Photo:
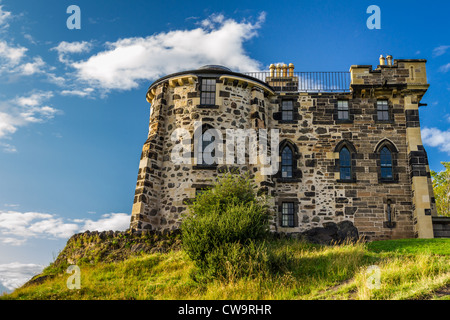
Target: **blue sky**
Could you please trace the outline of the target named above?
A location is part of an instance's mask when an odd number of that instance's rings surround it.
[[[422,101],[429,105],[420,109],[423,137],[432,170],[442,171],[441,161],[450,161],[450,35],[448,23],[449,1],[443,1],[344,1],[124,1],[0,0],[0,285],[12,288],[53,260],[71,234],[89,229],[125,229],[128,224],[136,181],[140,151],[147,134],[149,106],[145,99],[146,89],[155,79],[166,74],[211,64],[221,64],[239,72],[265,70],[272,63],[294,63],[297,71],[347,71],[353,64],[371,64],[376,67],[380,54],[406,59],[415,58],[428,59],[427,70],[430,88]],[[381,8],[381,30],[370,30],[366,27],[367,7],[374,4]],[[69,30],[66,25],[68,5],[77,4],[81,10],[81,30]]]

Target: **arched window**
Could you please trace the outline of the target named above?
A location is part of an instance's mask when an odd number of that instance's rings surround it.
[[[352,179],[351,160],[351,154],[347,147],[344,146],[340,151],[339,154],[340,174],[340,179],[343,180],[350,180]]]
[[[397,161],[398,157],[398,150],[394,143],[387,139],[382,139],[377,145],[374,150],[376,156],[377,162],[379,183],[385,182],[390,183],[398,181],[398,172],[396,172]]]
[[[196,128],[194,135],[194,156],[196,159],[196,164],[202,168],[209,167],[213,168],[217,166],[221,159],[219,158],[223,156],[223,150],[221,142],[223,139],[219,131],[213,128],[209,125],[205,124],[206,125]]]
[[[282,178],[292,178],[293,176],[293,168],[294,166],[293,159],[294,161],[293,152],[289,146],[285,146],[281,153],[281,166]]]
[[[380,152],[381,175],[381,179],[386,180],[392,180],[393,178],[392,154],[392,153],[387,147],[383,147]]]

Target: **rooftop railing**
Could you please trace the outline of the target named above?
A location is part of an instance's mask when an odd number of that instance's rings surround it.
[[[274,72],[255,72],[243,73],[246,75],[267,83],[277,92],[350,92],[350,72],[287,72],[277,74]]]

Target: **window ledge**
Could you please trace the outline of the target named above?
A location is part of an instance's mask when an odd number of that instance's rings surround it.
[[[336,179],[336,182],[341,183],[356,183],[356,179],[344,179],[346,180],[342,179],[338,179],[337,181]]]
[[[197,164],[199,165],[195,165],[191,168],[194,170],[216,170],[218,166],[217,164],[208,165],[206,164]]]
[[[277,178],[276,181],[279,182],[284,183],[301,182],[301,179],[297,178]]]
[[[377,182],[382,183],[398,183],[398,180],[392,179],[379,179],[379,181]]]
[[[284,124],[297,124],[298,122],[298,120],[278,120],[279,123]]]
[[[198,108],[209,109],[217,109],[220,107],[217,105],[197,105]]]

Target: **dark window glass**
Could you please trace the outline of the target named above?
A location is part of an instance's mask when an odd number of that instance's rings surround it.
[[[293,176],[293,154],[292,149],[286,146],[282,151],[281,156],[281,166],[282,178],[292,178]]]
[[[289,121],[294,120],[293,113],[293,101],[291,100],[286,100],[282,101],[282,118],[280,118],[284,121]]]
[[[208,79],[202,79],[201,86],[201,97],[200,104],[203,105],[215,105],[215,98],[216,84],[216,80],[214,79],[210,79],[206,78]]]
[[[294,227],[294,203],[292,202],[283,202],[282,205],[282,227]]]
[[[379,100],[381,101],[377,101],[377,119],[380,121],[388,121],[389,119],[389,110],[388,101],[386,100]]]
[[[351,180],[351,155],[347,147],[343,147],[340,152],[339,154],[340,172],[340,179],[343,180]]]
[[[341,120],[349,120],[349,112],[348,101],[344,100],[339,100],[338,103],[337,107],[338,109],[338,119]]]
[[[392,166],[392,155],[390,151],[387,147],[383,147],[383,148],[380,153],[381,171],[381,178],[384,179],[393,179]]]

